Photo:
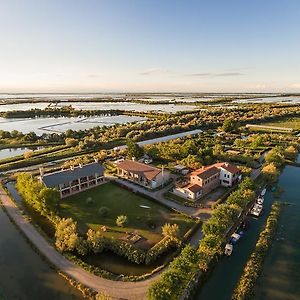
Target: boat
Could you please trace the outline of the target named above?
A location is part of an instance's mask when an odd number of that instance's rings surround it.
[[[266,189],[265,187],[261,192],[261,196],[264,196],[265,195],[267,190]]]
[[[150,207],[145,205],[140,205],[140,207],[146,209],[150,209]]]
[[[259,196],[256,201],[258,203],[256,204],[262,205],[264,202],[264,197],[260,196]]]
[[[231,256],[233,249],[233,245],[228,243],[227,243],[225,247],[224,255],[225,254],[227,256]]]
[[[231,236],[230,243],[235,244],[238,242],[241,237],[242,236],[237,233],[233,233]]]
[[[261,215],[263,208],[263,206],[259,204],[256,203],[251,210],[250,213],[252,216],[259,217]]]

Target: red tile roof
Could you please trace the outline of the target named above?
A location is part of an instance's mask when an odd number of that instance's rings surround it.
[[[213,166],[207,166],[209,167],[204,167],[200,169],[196,170],[191,173],[191,175],[197,176],[202,179],[204,180],[212,176],[220,173],[220,171],[217,167]]]
[[[184,188],[191,191],[191,192],[196,193],[201,191],[202,189],[202,187],[196,184],[191,184],[185,187]]]
[[[240,170],[233,164],[225,162],[220,162],[222,163],[217,163],[212,166],[214,166],[218,168],[222,168],[233,174],[235,174],[239,172]]]
[[[138,162],[130,160],[123,160],[125,161],[118,162],[116,165],[118,168],[135,174],[138,174],[139,176],[143,176],[149,180],[153,180],[160,172],[161,174],[161,169],[145,164]]]

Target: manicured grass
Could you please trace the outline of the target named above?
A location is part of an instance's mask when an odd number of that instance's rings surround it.
[[[104,225],[110,228],[104,235],[116,238],[124,236],[124,232],[131,232],[136,230],[139,234],[149,240],[148,243],[150,245],[157,242],[162,238],[161,231],[161,226],[168,222],[178,224],[182,235],[195,223],[192,219],[169,209],[151,200],[146,199],[122,188],[115,184],[111,183],[106,184],[67,198],[61,201],[60,216],[71,217],[78,222],[79,228],[84,233],[88,228],[97,229]],[[120,215],[126,215],[128,218],[128,224],[124,228],[116,226],[116,218]],[[99,215],[99,208],[104,206],[108,208],[109,212],[105,218]],[[149,206],[150,209],[141,208],[140,205]],[[148,225],[155,224],[155,229]]]

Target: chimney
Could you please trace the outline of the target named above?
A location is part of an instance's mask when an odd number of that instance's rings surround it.
[[[43,169],[41,166],[39,169],[41,179],[42,177],[43,179],[44,173]]]

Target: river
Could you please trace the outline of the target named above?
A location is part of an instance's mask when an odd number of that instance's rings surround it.
[[[299,246],[300,242],[300,201],[299,197],[300,191],[300,168],[290,166],[286,166],[279,179],[278,186],[284,190],[279,199],[272,192],[268,191],[265,197],[265,212],[258,220],[250,218],[250,227],[241,241],[235,248],[233,255],[229,258],[223,258],[216,267],[208,280],[198,292],[194,298],[198,300],[230,300],[234,289],[242,273],[244,266],[253,250],[259,234],[263,227],[271,206],[274,200],[280,200],[289,202],[294,204],[285,208],[280,221],[280,229],[278,233],[278,241],[275,242],[265,262],[262,275],[257,286],[255,299],[264,300],[273,300],[300,299],[300,250]]]
[[[18,300],[31,300],[35,299],[52,300],[56,300],[83,299],[81,293],[73,287],[63,278],[54,271],[30,246],[16,228],[10,221],[4,211],[0,207],[0,226],[1,230],[0,241],[0,299],[7,300],[15,299]]]

